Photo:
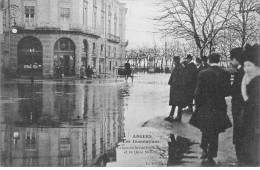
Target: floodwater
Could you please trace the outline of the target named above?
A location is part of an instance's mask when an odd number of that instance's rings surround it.
[[[194,145],[194,141],[180,136],[178,129],[183,128],[182,124],[176,125],[176,134],[172,134],[171,128],[167,131],[159,129],[162,126],[173,126],[168,122],[163,121],[163,118],[157,118],[167,116],[170,110],[168,105],[169,87],[167,84],[169,75],[142,75],[127,83],[123,79],[113,80],[95,80],[91,81],[83,80],[55,81],[40,81],[36,82],[32,85],[29,81],[13,81],[7,82],[1,85],[0,105],[1,107],[0,122],[1,138],[1,158],[0,166],[7,167],[43,167],[50,166],[54,167],[61,166],[65,167],[76,166],[108,166],[112,167],[127,166],[172,166],[180,164],[180,160],[187,157],[192,145]]]

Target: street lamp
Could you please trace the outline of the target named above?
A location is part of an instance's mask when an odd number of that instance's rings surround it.
[[[18,32],[18,26],[15,20],[14,21],[11,27],[11,31],[14,35],[15,34]]]
[[[20,138],[20,136],[19,132],[13,132],[13,136],[14,144],[17,144],[17,142]]]

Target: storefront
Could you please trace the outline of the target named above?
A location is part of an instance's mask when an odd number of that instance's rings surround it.
[[[74,76],[75,74],[75,45],[73,41],[68,38],[61,38],[55,43],[54,50],[54,75],[57,76],[63,75],[64,76]]]
[[[17,61],[18,59],[18,72],[19,76],[32,76],[30,75],[38,76],[42,76],[43,74],[43,49],[40,40],[35,37],[31,36],[27,36],[20,40],[18,46]]]

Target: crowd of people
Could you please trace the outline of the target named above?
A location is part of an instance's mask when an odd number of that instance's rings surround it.
[[[170,86],[170,99],[169,104],[172,108],[169,116],[165,120],[170,122],[181,121],[183,109],[187,107],[192,114],[189,123],[200,130],[202,133],[201,144],[202,154],[201,158],[203,159],[202,163],[212,166],[216,164],[214,160],[218,152],[218,142],[219,134],[232,127],[232,124],[227,113],[226,97],[232,96],[233,137],[233,141],[238,161],[238,165],[245,166],[259,166],[259,125],[260,73],[260,56],[259,52],[260,48],[258,44],[252,46],[248,44],[243,48],[234,48],[230,53],[231,63],[236,70],[233,83],[231,81],[230,74],[219,66],[221,56],[217,53],[210,54],[208,57],[204,56],[200,58],[196,58],[195,63],[193,63],[193,57],[189,54],[182,63],[179,56],[174,57],[174,66],[168,83]],[[174,112],[178,106],[177,116],[174,120]],[[193,109],[195,105],[195,111]]]
[[[84,77],[87,78],[93,78],[93,77],[95,73],[95,71],[94,67],[87,66],[86,69],[84,65],[83,64],[80,68],[80,79],[84,79]],[[87,76],[84,76],[85,75]]]

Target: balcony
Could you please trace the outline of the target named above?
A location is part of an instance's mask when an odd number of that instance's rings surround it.
[[[108,33],[107,36],[108,41],[116,43],[120,43],[120,37],[116,36],[112,34]]]
[[[40,33],[41,32],[54,32],[58,31],[71,33],[75,33],[87,35],[96,38],[100,38],[101,34],[101,30],[90,27],[80,24],[75,23],[57,22],[52,23],[46,22],[39,22],[37,23],[27,23],[19,24],[19,26],[22,30],[27,32],[29,31],[36,30]]]

